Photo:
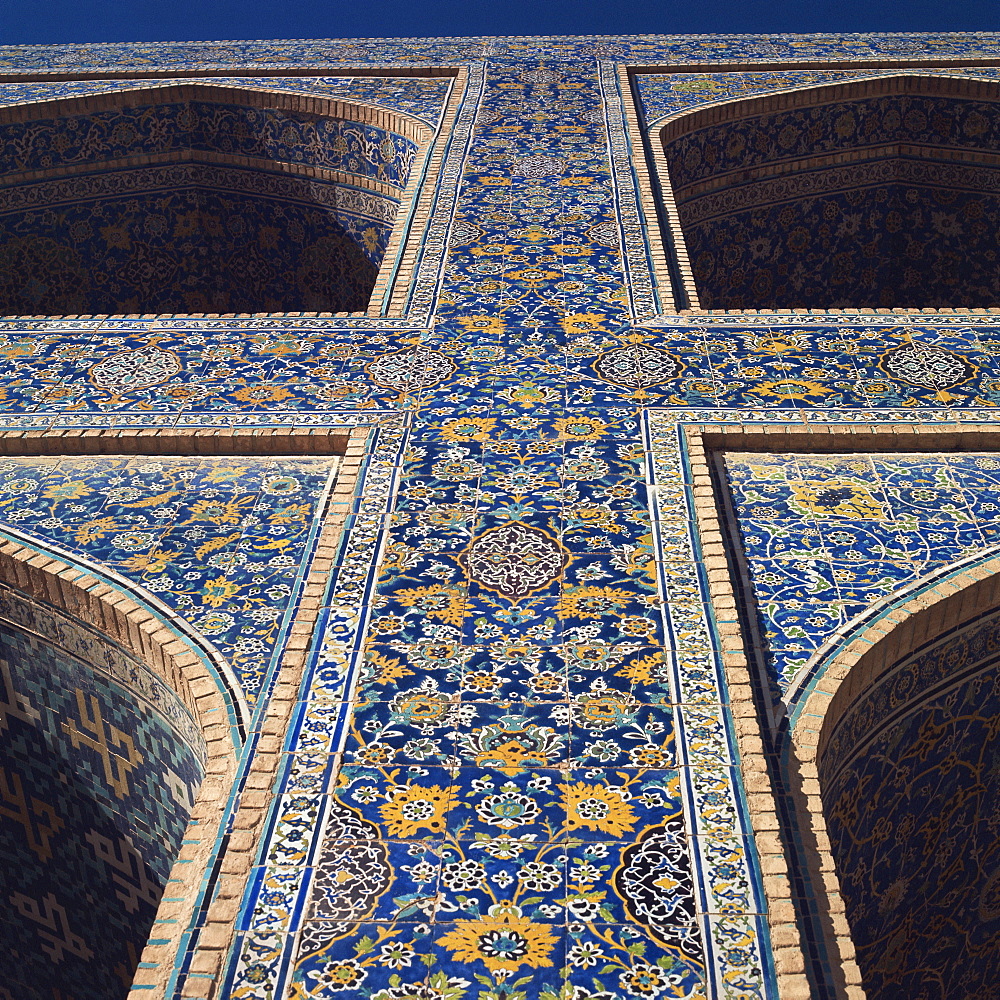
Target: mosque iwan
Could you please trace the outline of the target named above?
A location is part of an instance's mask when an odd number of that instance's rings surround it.
[[[1000,969],[1000,35],[948,33],[375,39],[0,47],[0,1000],[998,1000]]]

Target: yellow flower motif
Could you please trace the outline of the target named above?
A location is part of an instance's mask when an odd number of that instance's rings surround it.
[[[391,701],[391,713],[405,724],[421,726],[439,726],[445,723],[454,710],[454,706],[447,695],[418,689],[410,693],[402,692]]]
[[[427,508],[423,515],[428,523],[433,525],[458,527],[467,523],[470,519],[469,512],[465,509],[460,507],[447,505],[440,505]]]
[[[628,725],[632,722],[639,706],[635,699],[629,694],[606,689],[603,680],[599,679],[595,683],[592,692],[578,694],[573,704],[574,718],[583,728],[591,730],[600,730]]]
[[[607,424],[597,418],[589,417],[568,417],[555,420],[554,427],[561,440],[573,440],[577,441],[590,440],[598,440],[608,428]]]
[[[832,394],[833,390],[814,382],[788,379],[763,382],[751,391],[758,395],[807,401],[812,397],[821,397]]]
[[[622,677],[637,685],[649,685],[662,682],[665,678],[664,666],[666,658],[662,652],[656,651],[635,661],[628,663],[614,675]]]
[[[298,523],[307,521],[312,512],[309,504],[290,504],[274,510],[267,514],[267,520],[276,525]]]
[[[424,612],[428,617],[437,619],[454,626],[461,626],[468,608],[467,599],[463,590],[453,586],[434,585],[422,587],[402,589],[392,596],[404,607],[415,607]]]
[[[107,245],[114,248],[127,250],[131,249],[131,240],[127,228],[123,226],[110,225],[100,228],[101,235]]]
[[[639,616],[625,616],[616,623],[620,632],[625,635],[636,636],[651,639],[655,634],[656,630],[654,621]]]
[[[614,837],[620,837],[634,829],[637,818],[631,806],[626,802],[620,789],[596,784],[592,785],[582,782],[571,784],[562,784],[558,786],[562,793],[567,815],[567,832],[585,827],[590,830],[606,833]]]
[[[587,244],[568,244],[564,243],[555,245],[550,248],[552,253],[566,257],[579,256],[589,256],[593,251],[593,247]]]
[[[477,767],[495,769],[509,776],[518,775],[530,767],[543,767],[552,766],[552,762],[542,753],[531,747],[526,747],[515,738],[505,742],[489,746],[477,753],[471,754]]]
[[[881,521],[889,517],[877,498],[865,487],[846,481],[828,480],[819,483],[793,482],[789,484],[793,495],[792,503],[800,505],[811,513],[824,517],[832,516]]]
[[[560,396],[556,390],[530,382],[524,382],[519,385],[509,387],[500,393],[501,397],[518,404],[529,406],[554,402]]]
[[[446,815],[450,799],[449,790],[436,785],[426,787],[411,785],[394,789],[391,799],[379,808],[389,836],[414,837],[420,829],[425,829],[435,834],[441,834],[445,831]]]
[[[234,392],[232,397],[243,402],[270,402],[279,401],[294,396],[292,392],[284,386],[278,385],[261,385],[247,386]]]
[[[630,751],[630,759],[632,764],[637,767],[659,769],[670,767],[673,763],[673,757],[662,748],[652,745],[642,745]]]
[[[240,592],[240,586],[222,577],[207,582],[199,592],[203,597],[203,603],[207,604],[212,607],[219,607]]]
[[[401,660],[395,657],[391,657],[375,651],[370,651],[366,657],[366,670],[373,670],[372,682],[379,685],[384,685],[392,683],[406,676],[411,676],[413,671],[406,667]]]
[[[251,496],[235,499],[231,501],[199,500],[192,506],[189,517],[184,523],[201,520],[218,525],[238,525],[256,502],[256,498]]]
[[[633,595],[625,589],[587,585],[566,589],[556,606],[556,614],[560,619],[577,618],[589,619],[614,613],[619,614],[633,599]]]
[[[168,565],[180,556],[180,551],[156,550],[151,553],[139,553],[132,556],[120,564],[122,568],[134,572],[143,572],[153,575],[163,573]]]
[[[617,531],[618,527],[614,512],[603,506],[595,504],[582,504],[567,508],[566,515],[567,519],[574,527],[578,524],[582,527],[595,531]]]
[[[42,492],[43,497],[62,499],[78,499],[88,495],[94,491],[82,481],[73,481],[54,485],[47,486]]]
[[[487,440],[490,432],[496,424],[496,418],[472,418],[458,417],[445,421],[441,428],[441,437],[446,441],[452,442],[483,441]]]
[[[505,328],[502,316],[480,315],[463,316],[458,319],[459,324],[467,331],[472,331],[490,334],[502,334]]]
[[[531,968],[552,967],[551,952],[558,941],[549,926],[541,923],[535,924],[521,915],[521,908],[500,902],[490,907],[487,915],[478,919],[458,922],[454,929],[440,939],[440,943],[452,952],[453,961],[464,963],[483,962],[490,971],[512,973],[524,965]]]
[[[504,278],[514,281],[521,281],[532,287],[537,287],[547,282],[555,281],[563,276],[561,272],[551,271],[533,267],[509,272],[504,274]]]
[[[781,355],[787,353],[807,350],[809,346],[808,340],[803,333],[783,332],[748,334],[745,337],[747,348],[754,353],[761,354]]]
[[[421,555],[418,550],[399,541],[394,541],[387,546],[385,551],[380,569],[380,576],[385,577],[397,575],[414,566],[420,561]]]
[[[238,464],[226,462],[221,462],[217,465],[213,465],[202,473],[208,483],[216,483],[231,482],[235,481],[249,470],[249,466],[245,464]]]
[[[580,335],[593,332],[607,332],[603,325],[607,318],[606,314],[592,313],[570,313],[561,318],[560,324],[566,333],[572,335]]]
[[[99,540],[109,533],[118,530],[118,525],[113,517],[105,517],[84,522],[74,531],[74,538],[77,543],[86,544]]]
[[[614,288],[607,288],[598,294],[598,299],[603,302],[607,302],[613,304],[625,304],[628,300],[628,289],[623,286],[618,286]]]
[[[301,352],[306,342],[302,338],[289,334],[279,335],[250,336],[249,341],[257,353],[266,355],[279,356]],[[231,351],[230,357],[234,356]]]

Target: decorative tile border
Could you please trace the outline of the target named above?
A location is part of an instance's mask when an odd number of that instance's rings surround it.
[[[225,966],[231,948],[256,970],[265,962],[269,974],[240,984],[252,995],[276,996],[276,978],[286,974],[292,941],[286,937],[292,914],[298,912],[319,841],[320,813],[330,797],[300,782],[291,754],[306,735],[309,754],[331,752],[340,737],[336,720],[329,720],[325,703],[351,681],[360,654],[359,639],[367,620],[370,589],[378,563],[371,556],[381,550],[405,426],[396,418],[381,421],[373,446],[358,437],[343,461],[361,475],[360,493],[345,492],[335,495],[339,513],[326,523],[304,588],[300,615],[296,620],[259,731],[260,737],[245,777],[245,790],[232,820],[239,837],[227,849],[217,890],[193,939],[188,959],[180,967],[180,995],[186,998],[217,996],[222,976],[231,984],[234,970]],[[263,902],[260,897],[270,870],[281,877],[269,882]]]
[[[440,66],[482,58],[558,62],[612,58],[633,64],[656,65],[660,62],[683,67],[725,66],[731,64],[822,61],[887,62],[973,60],[996,60],[996,33],[986,32],[947,33],[783,34],[766,35],[500,36],[496,37],[297,40],[78,44],[0,47],[0,68],[11,74],[52,75],[93,72],[148,72],[152,70],[267,69],[290,71],[299,68],[380,65]]]

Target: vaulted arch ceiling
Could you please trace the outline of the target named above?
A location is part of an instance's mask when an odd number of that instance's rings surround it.
[[[993,234],[1000,223],[1000,159],[995,152],[1000,134],[1000,90],[995,82],[934,76],[900,75],[804,89],[717,105],[673,119],[660,130],[684,241],[691,259],[700,305],[705,308],[988,307],[1000,303],[1000,272]]]
[[[414,159],[430,130],[409,117],[366,106],[298,95],[205,84],[170,84],[0,109],[0,312],[10,314],[205,313],[363,310],[370,296]]]

